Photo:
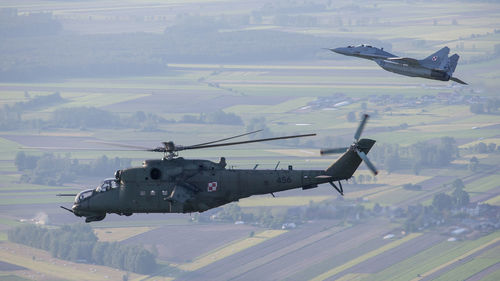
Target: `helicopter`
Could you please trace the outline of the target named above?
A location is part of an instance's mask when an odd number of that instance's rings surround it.
[[[188,146],[177,145],[172,142],[164,142],[163,146],[151,149],[143,147],[125,145],[121,146],[148,151],[164,153],[164,158],[145,160],[142,167],[134,167],[116,171],[114,177],[106,179],[97,188],[84,190],[76,194],[72,208],[60,207],[79,217],[85,217],[85,222],[101,221],[110,213],[129,216],[135,213],[184,213],[201,212],[254,195],[269,194],[296,188],[310,189],[327,182],[341,195],[345,195],[340,181],[350,179],[363,160],[374,175],[379,172],[366,156],[375,143],[373,139],[359,139],[369,116],[364,114],[354,136],[354,142],[348,147],[320,150],[321,155],[344,153],[339,159],[324,170],[295,170],[290,165],[287,170],[269,169],[264,170],[250,169],[227,169],[226,159],[222,156],[219,162],[195,159],[185,159],[177,155],[179,151],[208,148],[303,137],[315,136],[317,134],[309,134],[288,136],[233,142],[221,142],[258,132],[251,132],[219,140]],[[57,194],[61,196],[75,196],[75,194]]]

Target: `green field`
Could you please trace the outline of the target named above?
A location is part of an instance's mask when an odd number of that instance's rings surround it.
[[[32,279],[27,279],[19,276],[10,274],[8,273],[4,273],[0,272],[0,276],[2,280],[7,281],[27,281]]]
[[[38,96],[59,92],[64,102],[25,109],[20,118],[25,124],[20,128],[0,129],[0,242],[5,246],[7,229],[23,224],[19,221],[42,211],[49,213],[51,224],[60,225],[67,222],[61,219],[59,205],[70,206],[73,197],[55,197],[56,193],[72,193],[97,185],[99,180],[81,177],[62,186],[48,186],[24,183],[14,161],[18,152],[34,155],[52,153],[88,163],[102,156],[132,159],[132,166],[141,166],[144,159],[161,159],[162,153],[116,150],[114,146],[94,145],[93,140],[153,147],[170,140],[180,145],[202,143],[247,132],[255,118],[265,118],[263,125],[269,129],[269,136],[316,133],[317,137],[301,139],[297,144],[264,143],[181,152],[181,157],[216,161],[226,156],[228,169],[272,169],[280,162],[278,169],[326,169],[339,155],[320,157],[318,151],[326,145],[349,146],[359,122],[347,122],[347,115],[354,111],[357,120],[363,111],[371,115],[363,137],[375,139],[378,145],[391,144],[404,148],[419,142],[438,143],[441,137],[453,137],[459,145],[461,155],[448,166],[425,168],[417,176],[407,167],[389,174],[382,163],[374,163],[380,170],[376,181],[353,185],[351,181],[344,185],[346,204],[360,204],[370,211],[378,202],[386,211],[419,203],[431,204],[433,191],[451,192],[451,188],[432,180],[459,178],[467,181],[465,190],[472,198],[479,195],[488,197],[487,203],[500,206],[499,175],[495,174],[499,165],[498,152],[479,154],[467,148],[482,142],[500,144],[499,113],[477,114],[471,112],[471,104],[498,97],[500,72],[498,50],[500,43],[500,4],[495,2],[453,1],[447,3],[402,1],[355,2],[345,0],[319,2],[301,1],[282,1],[267,3],[209,0],[171,1],[72,1],[63,3],[47,1],[8,1],[0,2],[0,7],[16,7],[19,15],[51,13],[62,23],[64,34],[79,34],[83,36],[149,33],[159,35],[167,28],[185,23],[186,39],[197,39],[196,30],[208,21],[206,40],[214,40],[210,34],[214,28],[218,36],[229,32],[284,31],[288,35],[318,35],[318,44],[306,50],[307,56],[285,60],[278,56],[289,51],[264,47],[265,54],[255,54],[251,39],[245,47],[256,60],[231,58],[233,42],[222,49],[229,57],[217,62],[208,55],[195,56],[204,46],[183,46],[183,57],[170,57],[155,51],[162,46],[140,41],[135,44],[147,46],[136,53],[121,53],[126,46],[117,46],[115,51],[125,57],[139,55],[166,65],[165,73],[65,78],[25,82],[0,82],[0,107],[11,106]],[[293,256],[311,245],[323,245],[325,238],[366,222],[363,218],[352,225],[320,231],[251,262],[257,265],[237,277],[244,279],[264,279],[252,275],[268,265],[287,263],[272,269],[273,279],[282,280],[292,277],[325,279],[340,275],[339,280],[410,280],[420,275],[427,276],[443,270],[436,280],[456,280],[468,278],[500,262],[499,247],[480,248],[500,237],[499,231],[473,240],[440,243],[375,273],[357,272],[337,275],[380,255],[422,234],[413,233],[373,249],[373,239],[358,247],[367,250],[336,265],[330,261],[331,255],[312,266],[301,268],[302,256]],[[446,45],[461,57],[454,75],[470,85],[462,86],[454,83],[402,76],[382,70],[372,61],[342,56],[323,49],[362,43],[382,45],[388,51],[402,57],[424,58]],[[46,124],[36,128],[36,121],[49,122],[56,110],[71,107],[94,107],[111,112],[125,119],[139,110],[177,122],[159,122],[152,130],[120,126],[107,128],[57,128]],[[99,273],[88,273],[95,266],[58,261],[50,263],[50,255],[36,250],[14,254],[1,250],[0,259],[55,278],[77,280],[121,280],[125,272],[99,266]],[[145,216],[121,217],[110,215],[103,221],[91,224],[102,241],[121,241],[160,226],[179,225],[192,228],[193,236],[185,239],[197,239],[198,226],[190,215],[167,214],[149,219]],[[270,239],[283,244],[282,239],[308,229],[309,222],[301,221],[298,228],[288,231],[260,229],[254,236],[217,246],[186,263],[176,264],[174,270],[194,271],[216,265],[224,268],[234,254],[253,250],[255,246]],[[267,209],[274,215],[286,212],[289,208],[304,209],[310,204],[338,198],[334,189],[322,187],[309,190],[295,190],[293,194],[264,195],[242,199],[236,204],[255,215]],[[187,115],[199,117],[220,110],[240,116],[244,125],[200,124],[179,122]],[[466,180],[476,173],[466,169],[472,155],[493,172],[472,181]],[[132,275],[130,280],[171,280],[176,273],[160,270],[154,276]],[[375,226],[376,231],[399,233],[402,227],[400,218],[393,220],[388,229]],[[0,273],[0,280],[26,280],[14,271]],[[427,183],[421,191],[405,190],[402,186],[407,183],[418,184]],[[316,108],[310,104],[329,97],[335,101]],[[456,95],[464,99],[477,97],[467,102],[447,100],[446,95]],[[500,271],[487,275],[483,280],[500,280]],[[364,163],[354,176],[370,174]],[[422,101],[424,96],[439,98],[429,103]],[[443,232],[445,228],[438,227],[427,231]],[[45,257],[45,261],[32,259],[33,255]],[[302,42],[285,46],[293,50]],[[298,272],[286,272],[296,264]],[[269,59],[268,52],[277,54],[275,59]],[[29,46],[38,51],[42,46]],[[38,63],[43,70],[43,57]],[[349,103],[337,106],[342,100]],[[165,243],[166,250],[173,246]],[[190,44],[181,40],[177,44]]]
[[[476,258],[440,276],[436,280],[442,281],[447,280],[459,280],[468,278],[477,273],[485,269],[494,264],[498,263],[498,257],[492,259],[480,258]]]
[[[177,265],[178,268],[184,270],[189,271],[193,271],[199,269],[217,261],[259,244],[265,241],[276,237],[288,231],[284,230],[267,230],[262,232],[258,233],[251,237],[246,238],[239,241],[236,241],[225,246],[207,253],[200,257],[196,258],[193,262],[184,264]]]
[[[491,234],[472,241],[454,242],[450,242],[446,241],[441,243],[414,256],[400,262],[380,272],[369,276],[366,280],[410,280],[414,278],[419,274],[423,275],[423,274],[451,261],[489,242],[496,240],[500,237],[500,232],[497,231]]]
[[[2,246],[9,251],[0,251],[0,260],[9,263],[25,267],[32,271],[41,273],[50,277],[48,278],[58,278],[73,280],[86,280],[90,281],[95,280],[104,280],[106,275],[110,278],[117,280],[123,276],[125,272],[101,266],[93,265],[88,265],[66,261],[64,261],[52,258],[48,252],[23,246],[17,244],[2,242]],[[132,273],[131,278],[144,278],[145,276]],[[92,270],[91,268],[99,269],[97,270]],[[94,274],[88,274],[92,272]]]
[[[481,178],[469,184],[468,183],[466,188],[467,192],[476,193],[482,193],[487,192],[490,190],[499,186],[500,179],[500,175],[493,175],[483,178]]]
[[[301,196],[279,197],[274,198],[264,197],[256,197],[246,198],[239,201],[238,204],[241,207],[270,207],[277,206],[275,207],[282,206],[304,206],[310,204],[311,201],[315,203],[334,198],[333,194],[332,196]]]
[[[377,249],[367,253],[361,256],[351,260],[344,264],[334,268],[310,280],[318,281],[324,280],[339,273],[352,267],[366,260],[376,256],[382,253],[398,246],[404,243],[421,235],[420,233],[413,233],[400,239],[396,240]]]

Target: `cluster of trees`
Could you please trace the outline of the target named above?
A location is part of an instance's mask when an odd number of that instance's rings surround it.
[[[41,81],[74,77],[108,77],[158,74],[165,73],[167,68],[162,53],[156,49],[165,50],[164,41],[161,35],[137,33],[131,34],[106,34],[84,35],[63,33],[59,35],[49,36],[6,38],[0,42],[0,81]],[[32,46],[37,46],[35,53]]]
[[[468,205],[470,201],[470,195],[464,190],[465,186],[461,179],[457,179],[451,184],[454,189],[451,195],[444,193],[436,194],[433,198],[432,205],[424,206],[421,204],[409,206],[404,216],[407,218],[404,224],[405,231],[410,232],[418,231],[425,228],[448,223],[453,216],[453,210],[460,210]],[[455,215],[461,216],[461,212],[455,212]]]
[[[404,189],[409,190],[419,191],[422,190],[422,186],[420,185],[408,183],[409,184],[404,184],[403,187]]]
[[[21,244],[49,251],[53,257],[68,260],[75,262],[82,262],[113,267],[142,274],[148,274],[153,272],[157,266],[155,256],[150,252],[140,246],[123,244],[119,243],[99,242],[90,225],[77,224],[70,226],[66,225],[58,229],[49,229],[44,227],[33,225],[25,225],[13,228],[8,230],[8,240],[12,242]]]
[[[65,183],[71,182],[78,177],[111,177],[116,170],[126,168],[131,166],[131,159],[125,159],[117,157],[111,159],[103,155],[103,156],[88,163],[82,163],[77,159],[73,159],[68,155],[63,157],[50,153],[46,153],[40,156],[28,155],[21,151],[16,154],[15,160],[15,164],[18,170],[23,172],[21,179],[22,182],[45,185],[61,185]]]
[[[56,92],[48,95],[39,95],[32,98],[28,92],[24,92],[24,97],[30,99],[24,102],[17,102],[9,108],[12,110],[18,112],[22,112],[35,110],[40,108],[54,105],[65,102],[65,99],[61,97],[60,93]]]
[[[90,128],[133,128],[140,129],[144,131],[151,131],[158,130],[158,125],[166,123],[172,123],[176,120],[167,120],[153,113],[146,113],[142,111],[138,111],[129,116],[120,116],[111,112],[94,107],[77,107],[61,108],[54,111],[50,119],[46,120],[37,119],[23,120],[23,114],[27,112],[62,103],[67,101],[58,92],[48,95],[41,95],[30,98],[29,93],[25,92],[25,97],[30,99],[24,102],[18,102],[12,105],[6,105],[0,108],[0,130],[34,129],[57,128],[79,128],[83,129]]]
[[[175,120],[166,119],[154,113],[146,113],[143,111],[137,111],[129,116],[121,116],[112,112],[94,107],[72,107],[68,108],[61,108],[54,111],[51,118],[44,126],[46,127],[67,128],[78,128],[82,129],[93,128],[132,128],[144,131],[158,131],[160,125],[168,123],[175,123]]]
[[[32,111],[44,107],[50,106],[64,102],[66,101],[61,97],[59,91],[49,95],[42,95],[36,96],[32,98],[25,102],[17,102],[12,105],[4,105],[0,110],[0,130],[12,130],[21,128],[23,127],[34,128],[38,127],[44,122],[40,120],[24,121],[22,119],[22,114],[28,111]],[[25,97],[29,98],[30,96],[28,92],[25,92]]]
[[[492,153],[498,151],[500,151],[500,146],[498,146],[494,143],[488,143],[488,144],[481,142],[478,143],[469,147],[468,148],[469,151],[476,153]]]
[[[17,8],[4,8],[0,10],[0,38],[11,37],[33,36],[50,35],[54,35],[59,33],[62,29],[62,25],[58,20],[54,19],[51,13],[32,13],[19,15]]]
[[[448,165],[454,158],[459,156],[459,151],[455,139],[451,137],[442,137],[438,143],[426,142],[419,142],[408,147],[401,147],[398,145],[385,144],[377,145],[370,153],[373,160],[383,164],[384,168],[390,173],[399,169],[411,168],[415,174],[419,174],[420,170],[425,167],[440,167]]]
[[[19,29],[11,28],[14,22],[22,22],[36,29],[39,36],[3,37],[0,43],[0,81],[25,81],[62,79],[76,77],[104,77],[150,75],[160,75],[168,72],[167,62],[224,63],[266,62],[295,59],[310,59],[323,54],[310,52],[320,46],[342,45],[346,41],[342,38],[324,38],[319,36],[270,30],[249,30],[227,31],[249,24],[252,19],[247,15],[228,15],[216,17],[201,17],[197,15],[182,15],[177,18],[175,24],[166,28],[163,34],[144,33],[96,34],[77,34],[57,32],[57,28],[51,28],[47,25],[25,20],[29,18],[40,18],[56,27],[59,23],[50,14],[44,15],[17,16],[17,11],[15,16],[8,16],[4,24],[0,24],[0,32],[22,33]],[[315,22],[314,17],[306,16],[285,17],[281,16],[275,18],[287,24],[311,24]],[[262,20],[258,13],[252,17],[257,21]],[[373,44],[384,45],[378,40],[370,40]],[[349,41],[365,41],[352,37]],[[32,46],[37,46],[35,53]]]
[[[382,215],[390,217],[395,217],[405,219],[404,228],[407,232],[419,231],[425,228],[446,224],[454,221],[455,218],[462,218],[467,214],[462,210],[470,203],[470,195],[464,190],[465,186],[461,179],[456,179],[451,184],[453,190],[450,194],[442,193],[436,194],[433,198],[432,205],[426,206],[421,204],[408,206],[407,210],[402,208],[392,209],[389,207],[382,207],[378,203],[374,205],[373,209],[366,209],[363,205],[353,201],[333,200],[327,200],[320,202],[310,202],[309,205],[300,207],[291,207],[282,212],[273,213],[270,209],[265,209],[261,208],[257,213],[245,212],[236,204],[229,204],[220,209],[213,215],[208,212],[194,215],[197,221],[207,222],[211,220],[227,222],[243,221],[247,223],[257,224],[264,227],[275,228],[281,228],[284,223],[293,222],[297,224],[308,220],[317,219],[339,219],[345,221],[355,221],[372,216],[378,216]],[[402,187],[409,190],[420,190],[423,188],[419,185],[407,184]]]
[[[179,122],[184,123],[212,124],[235,125],[243,125],[243,121],[241,117],[233,113],[226,113],[221,110],[210,113],[200,113],[199,116],[191,115],[184,115]]]
[[[120,116],[117,114],[101,109],[94,107],[72,107],[68,108],[63,108],[55,110],[51,118],[46,125],[47,127],[66,128],[79,128],[83,129],[92,128],[132,128],[139,129],[143,131],[156,131],[161,124],[170,123],[174,123],[174,120],[168,120],[153,113],[146,113],[143,111],[137,111],[130,116]]]
[[[481,103],[472,103],[470,106],[470,112],[474,113],[475,114],[491,114],[498,113],[498,109],[500,108],[500,99],[496,98],[491,98],[486,101],[487,102]]]
[[[185,115],[178,121],[171,119],[165,119],[153,113],[146,113],[142,111],[138,111],[128,117],[122,117],[114,113],[93,107],[75,107],[73,108],[62,108],[55,111],[49,124],[54,127],[63,128],[136,128],[145,131],[151,131],[158,130],[158,127],[162,124],[179,122],[180,123],[218,124],[231,125],[243,125],[242,118],[233,113],[226,113],[221,110],[209,113],[202,113],[198,116],[192,115]]]
[[[362,184],[366,183],[367,184],[371,182],[376,183],[377,179],[376,177],[369,174],[359,174],[357,177],[355,176],[352,177],[352,180],[354,184]]]
[[[240,116],[233,113],[226,113],[221,110],[209,113],[203,113],[198,116],[192,115],[185,115],[178,121],[171,119],[166,119],[154,113],[146,113],[143,111],[137,111],[129,116],[121,116],[112,112],[94,107],[74,107],[60,108],[54,111],[48,120],[35,119],[29,120],[23,120],[23,114],[26,112],[46,107],[65,102],[59,93],[57,92],[52,94],[43,96],[36,96],[25,102],[18,102],[13,105],[6,105],[0,109],[0,130],[35,129],[58,128],[78,128],[82,129],[97,128],[132,128],[139,129],[143,131],[158,131],[161,124],[181,122],[181,123],[187,123],[220,124],[233,125],[243,125],[243,121]],[[24,95],[29,98],[29,92]]]
[[[230,222],[243,221],[246,223],[252,223],[257,224],[263,227],[273,228],[277,229],[282,227],[283,224],[291,222],[300,223],[308,220],[319,219],[357,220],[368,216],[367,211],[362,205],[349,203],[345,204],[336,200],[327,200],[325,201],[316,203],[311,201],[308,206],[300,207],[292,207],[281,213],[274,213],[269,209],[262,208],[256,213],[243,212],[241,208],[236,204],[230,204],[225,206],[212,217],[216,221]],[[205,222],[210,221],[210,214],[201,213],[194,216],[198,221]]]
[[[110,112],[94,107],[72,107],[68,108],[62,108],[55,110],[50,121],[50,126],[60,128],[109,128],[120,127],[121,123],[120,117]]]

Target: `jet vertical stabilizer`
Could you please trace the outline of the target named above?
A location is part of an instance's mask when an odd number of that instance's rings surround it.
[[[433,69],[443,69],[448,61],[448,56],[450,49],[447,47],[443,47],[443,48],[427,57],[426,59],[420,60],[420,64],[425,67]]]
[[[450,57],[449,58],[448,64],[445,69],[449,74],[451,77],[453,73],[454,72],[457,65],[459,59],[459,55],[457,54],[455,54]]]
[[[457,54],[453,54],[455,55],[450,56],[448,62],[448,63],[445,69],[450,77],[450,80],[464,85],[468,85],[467,83],[457,78],[452,76],[455,70],[459,59],[459,55]]]

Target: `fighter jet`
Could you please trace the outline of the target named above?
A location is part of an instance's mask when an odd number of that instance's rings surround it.
[[[438,51],[424,59],[420,60],[404,57],[399,57],[383,50],[363,43],[362,45],[337,48],[328,50],[344,55],[357,57],[371,60],[376,62],[379,66],[385,70],[399,74],[412,77],[418,77],[436,80],[445,81],[451,80],[461,84],[467,85],[468,84],[453,76],[452,75],[455,70],[459,58],[459,54],[455,54],[449,57],[448,56],[450,50],[448,47],[444,47]]]

